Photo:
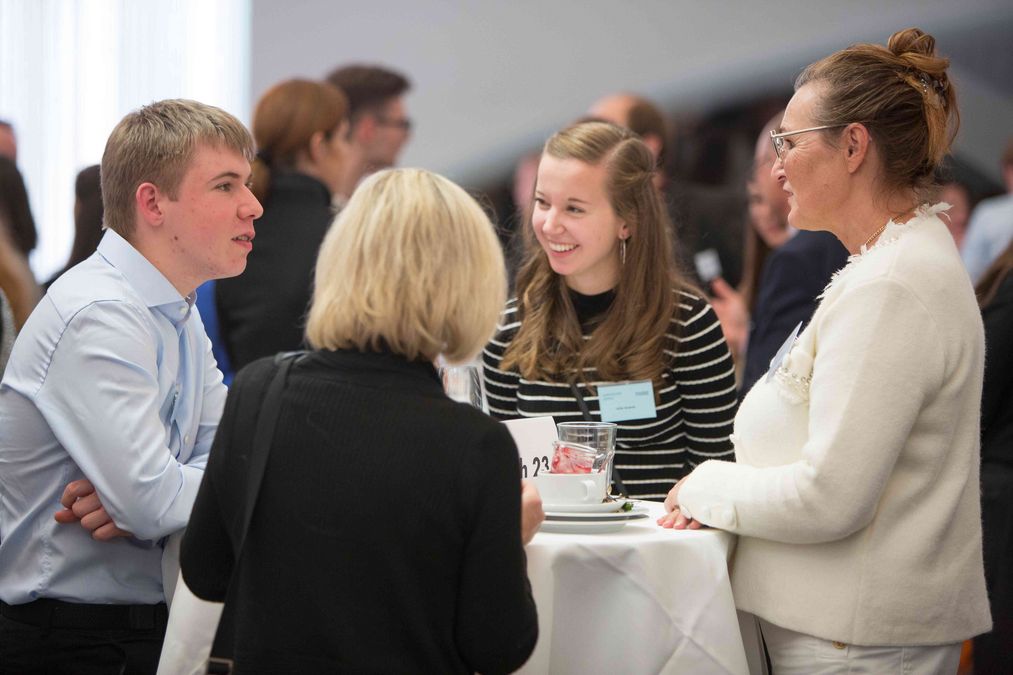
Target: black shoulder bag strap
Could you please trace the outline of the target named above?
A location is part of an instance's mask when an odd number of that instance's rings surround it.
[[[275,360],[278,368],[269,386],[258,417],[251,453],[246,497],[243,513],[243,520],[237,541],[236,567],[242,554],[244,543],[258,496],[275,431],[276,424],[279,416],[282,396],[290,368],[303,352],[287,352],[276,355]]]
[[[592,417],[589,409],[578,387],[574,382],[570,382],[569,385],[575,397],[583,417],[585,421],[595,421]],[[612,477],[612,482],[619,494],[624,496],[628,494],[621,478],[619,470],[615,466],[615,458],[613,458]]]
[[[242,513],[242,523],[238,535],[232,578],[227,598],[232,598],[232,587],[242,554],[245,540],[259,493],[280,411],[282,395],[285,388],[288,374],[293,364],[304,352],[287,352],[276,355],[275,362],[278,367],[270,383],[258,415],[248,468],[246,497]],[[223,612],[208,662],[207,674],[226,675],[232,672],[233,660],[224,656],[233,654],[233,638],[234,626],[228,614]]]

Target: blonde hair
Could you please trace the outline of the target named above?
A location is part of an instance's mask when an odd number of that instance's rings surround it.
[[[221,109],[192,100],[172,99],[153,103],[128,114],[115,127],[109,137],[103,154],[100,173],[105,225],[129,240],[135,225],[134,193],[140,184],[150,181],[172,199],[176,199],[178,188],[199,144],[222,146],[233,150],[252,162],[254,155],[254,144],[250,133],[237,118]]]
[[[948,151],[959,127],[960,117],[954,90],[947,73],[949,59],[935,55],[935,38],[916,28],[909,28],[892,34],[887,45],[856,44],[809,65],[796,80],[796,90],[810,83],[823,86],[813,117],[815,125],[842,126],[859,121],[866,127],[879,148],[885,181],[892,187],[914,188],[926,196],[933,182],[936,169]]]
[[[626,224],[631,234],[626,241],[626,261],[622,264],[614,302],[592,332],[591,340],[586,342],[563,277],[553,271],[547,257],[532,231],[529,211],[523,234],[527,259],[517,276],[517,294],[522,326],[504,353],[501,368],[518,370],[525,378],[573,381],[589,367],[595,368],[602,379],[613,381],[630,378],[660,380],[674,356],[665,337],[678,312],[673,290],[687,287],[676,271],[670,237],[671,226],[661,196],[653,183],[655,160],[648,148],[631,130],[604,122],[583,122],[556,133],[546,142],[543,155],[606,166],[608,199],[617,217]]]
[[[316,265],[314,296],[307,321],[307,340],[313,348],[375,351],[387,348],[408,358],[432,360],[442,353],[449,362],[462,362],[474,357],[491,337],[505,299],[506,275],[499,241],[485,212],[463,189],[441,176],[419,169],[393,169],[376,173],[360,184],[324,238]]]

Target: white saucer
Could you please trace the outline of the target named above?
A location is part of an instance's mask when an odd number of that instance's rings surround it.
[[[543,503],[543,509],[546,512],[561,513],[609,513],[618,512],[624,504],[630,500],[624,499],[614,501],[585,504],[553,504]]]
[[[546,512],[545,516],[547,520],[558,522],[564,521],[581,522],[606,522],[636,520],[646,518],[648,514],[647,508],[636,508],[627,512],[605,513],[570,513]]]
[[[554,520],[547,518],[541,525],[538,531],[548,533],[589,534],[596,534],[616,532],[624,528],[631,519],[647,518],[646,512],[640,514],[621,514],[627,516],[634,516],[630,518],[605,518],[599,517],[593,520],[576,518],[571,520]]]

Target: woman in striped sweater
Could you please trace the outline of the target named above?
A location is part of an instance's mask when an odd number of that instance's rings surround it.
[[[567,128],[548,139],[539,165],[530,229],[525,228],[526,261],[518,275],[516,296],[508,302],[496,334],[483,353],[489,411],[500,419],[551,415],[558,422],[588,419],[618,422],[615,467],[630,497],[661,500],[676,481],[705,459],[732,459],[730,436],[736,403],[733,363],[716,316],[702,294],[688,286],[675,271],[666,209],[652,181],[656,163],[647,147],[629,130],[602,122],[586,122]],[[653,397],[635,395],[652,390]]]

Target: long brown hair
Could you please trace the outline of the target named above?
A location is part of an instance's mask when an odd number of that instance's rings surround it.
[[[975,288],[976,296],[981,309],[987,308],[992,301],[1005,280],[1013,270],[1013,241],[1005,250],[988,268]]]
[[[28,256],[37,245],[37,232],[24,180],[14,161],[6,157],[0,157],[0,217],[5,219],[12,242],[24,256]]]
[[[769,139],[769,132],[778,130],[784,111],[782,107],[778,112],[767,121],[759,135],[754,153],[754,161],[747,184],[749,200],[744,231],[744,260],[742,277],[738,289],[750,314],[754,313],[765,261],[774,249],[761,237],[754,220],[753,208],[754,200],[762,200],[773,213],[774,209],[770,196],[770,171],[777,158]],[[787,207],[778,216],[778,223],[782,228],[787,229]],[[787,201],[778,185],[778,198]]]
[[[298,79],[291,79],[275,85],[260,98],[254,113],[252,130],[257,146],[257,155],[253,165],[253,192],[262,203],[269,194],[271,169],[292,168],[299,152],[307,150],[315,133],[322,132],[328,139],[348,116],[348,100],[341,91],[329,83]]]
[[[627,129],[603,122],[585,122],[568,127],[552,136],[546,143],[542,154],[561,159],[575,159],[592,165],[605,164],[608,198],[615,213],[630,229],[613,303],[593,329],[590,340],[585,342],[564,278],[554,272],[530,225],[530,211],[523,231],[526,259],[517,277],[518,312],[524,322],[505,353],[501,366],[505,370],[516,368],[525,378],[572,381],[580,381],[585,368],[594,368],[603,380],[648,379],[658,382],[675,355],[667,352],[666,336],[678,306],[673,290],[685,287],[675,270],[668,217],[661,197],[652,182],[656,163],[648,147]]]
[[[764,265],[767,258],[773,250],[761,237],[752,223],[747,222],[744,231],[744,260],[742,276],[738,289],[750,314],[754,313]]]

